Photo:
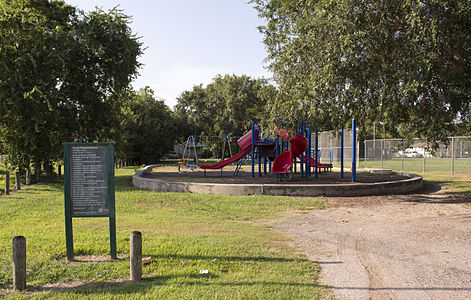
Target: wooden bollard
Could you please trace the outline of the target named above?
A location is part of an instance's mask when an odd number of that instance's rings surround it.
[[[26,287],[26,241],[25,237],[21,236],[16,236],[13,240],[13,290],[24,290]]]
[[[28,167],[28,169],[26,169],[26,185],[31,185],[31,171]]]
[[[58,165],[58,176],[60,177],[62,174],[61,175],[62,171],[62,165]]]
[[[15,172],[15,181],[16,189],[19,190],[21,189],[20,176],[20,172],[16,171],[18,172]]]
[[[5,178],[5,195],[9,194],[10,184],[10,175],[8,171],[6,171]]]
[[[142,277],[142,234],[138,231],[132,231],[130,238],[130,279],[133,281],[140,281]]]

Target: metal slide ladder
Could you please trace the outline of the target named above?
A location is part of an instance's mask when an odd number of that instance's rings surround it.
[[[242,166],[245,162],[248,156],[251,156],[251,154],[248,154],[246,155],[241,159],[237,161],[236,169],[234,171],[233,176],[238,176],[240,170]]]

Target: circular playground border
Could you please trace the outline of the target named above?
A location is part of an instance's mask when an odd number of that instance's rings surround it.
[[[331,197],[366,196],[390,194],[404,194],[412,192],[422,187],[423,180],[421,176],[415,174],[395,172],[394,173],[408,178],[405,179],[392,181],[371,183],[308,184],[251,184],[243,183],[239,184],[209,183],[201,183],[170,181],[152,178],[146,178],[141,175],[158,165],[149,165],[136,173],[132,178],[132,183],[135,188],[164,192],[194,193],[201,194],[236,195],[263,195],[286,196],[327,196]]]

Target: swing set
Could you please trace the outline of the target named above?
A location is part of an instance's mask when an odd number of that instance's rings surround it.
[[[232,157],[231,139],[239,138],[235,136],[197,136],[191,135],[186,140],[184,149],[181,161],[178,163],[179,167],[178,169],[180,173],[182,168],[192,169],[192,171],[199,168],[199,162],[198,153],[202,147],[209,147],[208,143],[204,143],[210,139],[215,139],[224,140],[221,149],[221,160],[224,160],[227,154],[226,150],[228,149],[229,157]]]

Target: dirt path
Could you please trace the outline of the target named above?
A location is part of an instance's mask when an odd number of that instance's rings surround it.
[[[333,287],[335,296],[350,299],[471,299],[471,207],[469,198],[453,198],[442,189],[438,191],[431,184],[424,189],[423,194],[378,197],[330,198],[334,206],[324,210],[311,211],[304,215],[277,220],[273,227],[293,235],[296,244],[308,258],[321,264],[321,282]]]

